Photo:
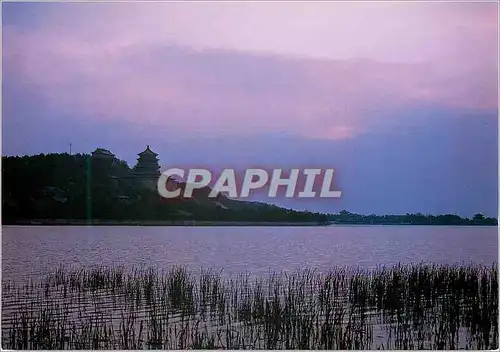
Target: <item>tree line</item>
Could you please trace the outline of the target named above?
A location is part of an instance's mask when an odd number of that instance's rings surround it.
[[[210,189],[196,190],[192,199],[164,199],[154,190],[143,188],[132,170],[125,161],[116,158],[111,162],[105,162],[86,154],[61,154],[42,154],[31,156],[2,157],[2,221],[6,224],[25,219],[112,220],[122,221],[131,220],[187,220],[210,221],[301,222],[352,224],[464,225],[497,225],[497,219],[477,214],[471,219],[452,214],[440,215],[409,214],[399,215],[360,215],[344,210],[337,214],[329,214],[288,209],[265,203],[234,200],[222,196],[215,200],[207,198]]]
[[[340,224],[384,224],[388,225],[392,224],[397,225],[484,225],[497,226],[497,219],[485,216],[479,213],[470,218],[461,217],[455,214],[433,215],[426,215],[419,213],[409,213],[402,215],[361,215],[344,210],[337,214],[328,215],[328,220]]]

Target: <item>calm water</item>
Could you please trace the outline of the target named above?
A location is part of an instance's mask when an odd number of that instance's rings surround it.
[[[391,265],[400,262],[423,262],[450,263],[470,262],[490,264],[498,260],[498,233],[496,227],[359,226],[300,227],[32,227],[4,226],[2,230],[2,275],[4,280],[19,280],[29,276],[38,277],[61,264],[72,266],[101,264],[108,265],[152,265],[159,268],[168,268],[174,265],[187,265],[194,270],[201,267],[223,269],[225,273],[235,273],[247,271],[258,275],[267,273],[271,270],[293,270],[305,267],[312,267],[322,270],[337,265],[372,267],[379,264]]]

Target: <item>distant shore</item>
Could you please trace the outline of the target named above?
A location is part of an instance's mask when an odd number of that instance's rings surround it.
[[[91,221],[80,219],[20,219],[12,220],[2,221],[2,225],[13,226],[91,226],[249,226],[253,226],[257,227],[262,226],[285,226],[289,227],[320,226],[357,226],[361,225],[370,226],[480,226],[495,226],[497,225],[474,224],[422,224],[400,223],[377,223],[373,224],[365,223],[342,223],[332,221],[330,222],[306,222],[252,221],[211,221],[205,220],[201,221],[191,220],[128,220],[121,221],[115,220],[101,220],[95,219]]]

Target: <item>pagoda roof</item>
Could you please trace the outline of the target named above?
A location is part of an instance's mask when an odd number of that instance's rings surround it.
[[[101,148],[97,148],[94,152],[91,153],[94,155],[99,155],[110,156],[114,157],[115,155],[113,153],[106,149]]]
[[[154,152],[150,149],[149,145],[147,145],[147,148],[142,152],[137,155],[142,156],[156,156],[154,157],[158,156],[158,154]]]

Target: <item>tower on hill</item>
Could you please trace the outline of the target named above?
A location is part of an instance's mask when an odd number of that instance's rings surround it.
[[[134,174],[138,181],[141,186],[148,189],[155,190],[157,186],[157,182],[160,175],[160,168],[159,163],[158,154],[152,151],[148,145],[146,149],[142,152],[138,154],[139,157],[136,165],[134,168]]]

